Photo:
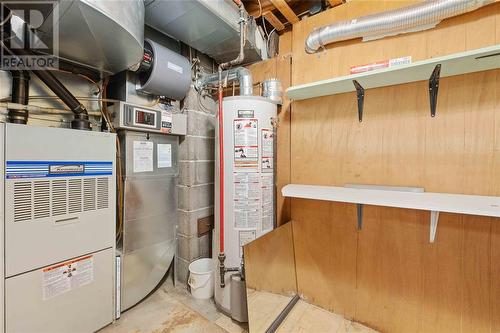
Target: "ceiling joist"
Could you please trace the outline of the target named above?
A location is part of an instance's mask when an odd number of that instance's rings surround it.
[[[329,3],[331,7],[335,7],[344,3],[346,1],[342,0],[328,0]]]
[[[277,30],[275,31],[282,31],[285,27],[285,26],[271,11],[267,11],[262,14],[262,15],[266,20],[268,22]]]
[[[298,17],[290,7],[285,0],[270,0],[271,2],[280,12],[290,23],[294,24],[300,21]]]

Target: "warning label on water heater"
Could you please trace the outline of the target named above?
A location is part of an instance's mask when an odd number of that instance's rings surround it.
[[[234,200],[234,224],[235,228],[240,229],[256,229],[258,223],[260,219],[260,199],[254,199],[252,200]]]
[[[274,153],[274,135],[272,129],[261,129],[261,151],[262,149],[261,156],[262,156],[261,161],[261,172],[273,172],[274,165],[274,161],[273,157]]]
[[[241,259],[243,255],[243,246],[251,242],[256,239],[256,231],[239,231],[239,255]]]
[[[237,200],[260,199],[260,182],[259,175],[252,173],[234,173],[234,199]]]
[[[91,283],[94,279],[93,272],[93,255],[87,256],[68,261],[44,268],[42,271],[42,280],[43,300],[47,300],[58,296],[81,286]]]
[[[260,209],[261,191],[260,178],[258,173],[249,173],[241,172],[239,173],[234,173],[233,178],[234,208],[234,226],[241,229],[256,228],[260,217]]]
[[[258,119],[235,119],[233,128],[234,142],[234,166],[236,170],[248,172],[258,172],[258,159],[259,155],[258,142]]]
[[[274,213],[274,203],[273,199],[274,195],[274,179],[273,174],[265,174],[263,173],[261,177],[261,192],[262,196],[261,200],[262,206],[261,214],[262,216],[262,224],[261,229],[262,233],[268,232],[273,229]]]

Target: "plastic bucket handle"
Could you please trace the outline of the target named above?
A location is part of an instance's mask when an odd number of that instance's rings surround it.
[[[199,282],[200,278],[196,278],[194,278],[191,274],[188,280],[188,284],[191,288],[196,289],[203,287],[208,283],[211,277],[212,273],[210,273],[205,277],[205,281],[202,283],[197,285],[197,279]],[[202,277],[201,277],[202,280],[204,278]]]

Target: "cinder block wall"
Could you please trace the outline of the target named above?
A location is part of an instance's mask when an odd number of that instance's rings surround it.
[[[191,262],[199,258],[208,257],[211,245],[208,234],[198,238],[197,225],[197,219],[213,215],[214,196],[215,122],[216,103],[209,97],[199,98],[196,90],[192,87],[184,102],[183,113],[187,114],[187,135],[181,139],[179,157],[180,172],[178,190],[178,204],[179,220],[177,232],[177,281],[186,284],[188,276],[188,267]]]

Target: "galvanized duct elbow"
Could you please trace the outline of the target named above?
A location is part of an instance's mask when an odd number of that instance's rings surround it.
[[[363,40],[371,40],[399,34],[423,30],[435,27],[438,23],[444,19],[469,12],[494,2],[493,0],[430,0],[410,6],[377,14],[365,16],[350,20],[343,21],[316,29],[309,35],[305,43],[305,48],[307,53],[314,53],[324,46],[330,43],[363,37]]]
[[[241,67],[230,69],[222,72],[222,80],[228,82],[238,80],[239,82],[240,96],[249,96],[253,95],[253,81],[251,73],[247,68]],[[212,84],[218,84],[219,76],[218,72],[213,74],[206,75],[196,82],[196,87],[199,91],[208,85]]]

